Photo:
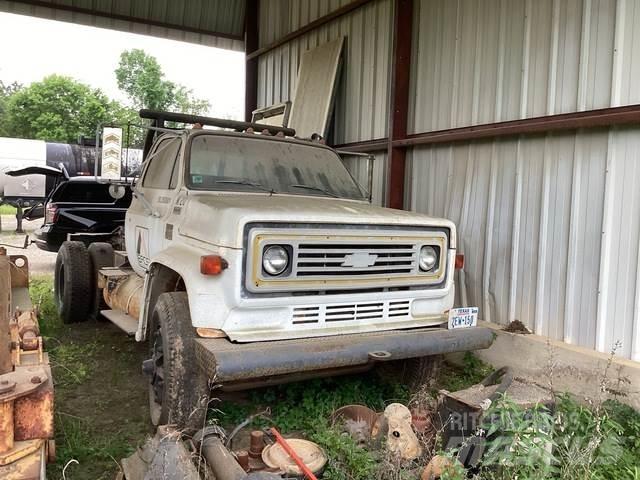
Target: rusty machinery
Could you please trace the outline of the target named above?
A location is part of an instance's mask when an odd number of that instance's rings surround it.
[[[53,381],[47,355],[44,351],[38,323],[37,310],[32,307],[28,292],[29,280],[28,258],[21,255],[9,256],[4,248],[0,247],[0,478],[8,480],[27,479],[45,479],[45,464],[54,460],[55,446],[53,439]]]

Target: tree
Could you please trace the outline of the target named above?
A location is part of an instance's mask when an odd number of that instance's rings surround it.
[[[210,106],[208,101],[194,97],[192,91],[181,85],[167,80],[156,58],[139,49],[133,49],[121,52],[119,65],[115,72],[118,86],[129,98],[132,104],[136,109],[145,108],[157,110],[176,110],[187,113],[200,114],[207,112]]]
[[[5,131],[7,135],[15,137],[37,139],[56,142],[73,143],[81,136],[94,137],[98,126],[109,123],[117,122],[122,114],[122,107],[116,102],[109,100],[103,92],[64,76],[51,75],[12,94],[6,103],[5,120]]]
[[[6,136],[6,122],[7,124],[6,112],[7,104],[10,97],[21,89],[22,85],[15,81],[9,84],[5,84],[1,79],[0,81],[0,136]]]

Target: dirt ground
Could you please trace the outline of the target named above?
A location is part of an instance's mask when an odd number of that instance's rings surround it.
[[[87,480],[113,479],[120,468],[118,462],[133,451],[152,431],[149,421],[146,382],[141,371],[141,364],[146,354],[147,346],[134,341],[108,321],[89,321],[73,325],[63,325],[57,317],[53,301],[52,282],[56,253],[45,252],[31,244],[26,250],[6,246],[24,244],[24,235],[15,235],[15,216],[2,215],[2,231],[0,241],[10,253],[28,255],[31,275],[31,295],[33,303],[40,306],[40,320],[42,333],[52,366],[55,385],[55,418],[57,463],[48,467],[48,479]],[[24,222],[25,232],[32,233],[42,221]],[[62,471],[67,464],[64,476]]]
[[[69,480],[92,480],[113,479],[119,470],[119,461],[144,442],[146,435],[153,433],[149,420],[146,382],[141,370],[141,363],[146,354],[147,346],[130,338],[108,321],[88,321],[70,326],[50,323],[43,325],[46,349],[50,354],[55,385],[57,463],[48,467],[48,479],[55,480],[65,478]],[[50,322],[50,317],[43,316],[41,323]],[[46,278],[39,278],[36,282],[47,282]],[[68,463],[64,478],[61,472]]]
[[[30,245],[27,249],[7,247],[7,245],[14,245],[19,247],[24,244],[24,234],[15,234],[16,223],[15,216],[11,215],[0,215],[2,230],[0,233],[0,244],[6,247],[10,255],[27,255],[29,258],[30,270],[32,274],[44,274],[53,273],[53,269],[55,264],[56,253],[48,252],[39,249],[34,244]],[[23,228],[27,234],[30,234],[42,224],[42,220],[29,221],[23,221]]]

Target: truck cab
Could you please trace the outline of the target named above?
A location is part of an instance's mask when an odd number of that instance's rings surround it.
[[[143,368],[149,374],[151,402],[156,408],[155,422],[188,423],[200,408],[213,382],[234,389],[370,369],[381,361],[411,366],[411,377],[428,375],[435,360],[444,353],[489,347],[493,338],[488,330],[474,326],[477,309],[451,319],[455,298],[456,228],[451,221],[411,212],[375,207],[344,165],[337,152],[323,144],[287,136],[284,131],[250,128],[239,131],[188,128],[180,130],[159,130],[148,151],[125,222],[126,263],[115,268],[101,262],[96,285],[113,311],[102,311],[109,318],[127,316],[135,325],[136,340],[150,342],[150,356]]]

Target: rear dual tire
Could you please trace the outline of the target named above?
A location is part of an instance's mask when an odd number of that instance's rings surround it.
[[[79,323],[98,316],[99,310],[107,308],[102,296],[102,289],[97,288],[97,278],[99,269],[114,264],[114,255],[112,246],[107,243],[94,243],[87,248],[83,242],[75,241],[65,241],[60,248],[56,260],[54,282],[55,299],[59,315],[65,324]]]

